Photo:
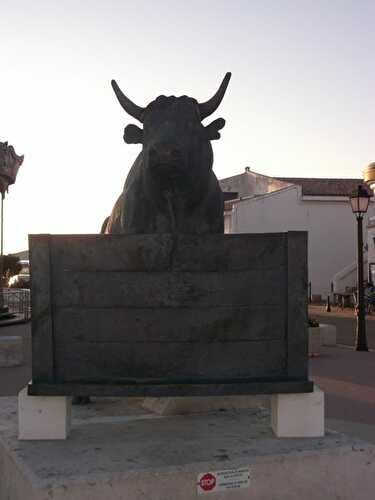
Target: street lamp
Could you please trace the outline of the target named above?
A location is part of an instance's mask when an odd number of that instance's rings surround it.
[[[365,311],[363,282],[363,229],[362,224],[364,215],[367,211],[369,203],[370,196],[366,190],[359,184],[357,191],[356,189],[350,196],[351,208],[357,219],[357,302],[357,324],[356,333],[355,350],[360,351],[368,351],[366,332]]]

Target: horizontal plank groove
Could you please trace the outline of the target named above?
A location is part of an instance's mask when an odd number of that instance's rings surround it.
[[[93,305],[67,304],[69,305],[60,306],[59,311],[120,311],[145,310],[150,310],[177,311],[192,310],[191,306],[178,305],[152,306],[153,305],[128,306],[123,304],[119,304],[114,306],[108,305],[109,306],[101,305]],[[275,304],[256,302],[250,304],[238,304],[234,305],[230,303],[222,304],[216,306],[208,305],[195,305],[194,310],[204,311],[211,310],[233,310],[233,308],[250,311],[262,308],[267,310],[281,309],[281,304]]]
[[[192,344],[197,344],[204,345],[208,344],[243,343],[257,343],[261,339],[248,339],[245,338],[241,339],[205,340],[206,339],[198,340],[174,340],[172,341],[167,339],[165,340],[141,340],[119,341],[117,340],[105,341],[88,340],[84,342],[88,344],[93,344],[97,345],[99,349],[107,344],[118,344],[122,346],[127,346],[146,344]],[[59,340],[57,338],[56,346],[63,346],[73,345],[77,343],[81,344],[82,342],[78,340],[73,340],[68,342],[64,341],[59,344]],[[274,337],[267,337],[267,341],[279,341],[282,336],[276,336]]]
[[[280,268],[276,271],[262,271],[264,270],[238,272],[198,273],[183,272],[179,273],[161,273],[156,277],[150,273],[138,272],[122,274],[114,273],[97,274],[82,272],[65,272],[61,271],[53,273],[54,287],[60,292],[55,294],[55,307],[66,307],[71,305],[90,306],[117,306],[125,304],[129,307],[146,306],[160,307],[197,306],[244,305],[262,303],[277,305],[283,303],[286,290],[284,269]]]
[[[62,268],[60,272],[73,272],[78,274],[82,273],[105,274],[112,273],[121,274],[144,273],[145,271],[137,269],[128,270],[123,268],[111,268],[105,269],[86,267],[83,266],[78,269],[71,267]],[[202,274],[202,270],[197,269],[189,270],[178,270],[172,269],[170,270],[151,270],[146,272],[150,276],[157,276],[168,273],[169,274],[181,274],[185,273],[198,274]],[[281,265],[267,266],[260,266],[259,264],[255,266],[247,266],[245,271],[257,272],[285,270],[285,266]],[[243,269],[229,269],[221,271],[224,273],[242,274],[244,271]],[[209,270],[205,270],[204,273],[211,274],[218,273],[218,269],[213,269]]]
[[[272,234],[257,234],[225,235],[221,234],[201,235],[174,235],[168,234],[140,235],[103,235],[91,236],[81,235],[69,236],[55,235],[51,236],[53,260],[58,260],[62,269],[101,269],[105,271],[113,269],[123,269],[127,271],[143,271],[163,270],[167,271],[180,270],[190,271],[245,270],[256,262],[259,268],[272,262],[275,266],[283,264],[285,233],[274,233]]]
[[[277,307],[267,309],[266,314],[262,307],[238,307],[226,308],[207,307],[203,309],[179,308],[147,308],[109,309],[65,308],[60,309],[55,312],[55,329],[57,342],[86,341],[104,342],[109,341],[198,341],[203,342],[207,341],[254,340],[281,339],[285,334],[285,323],[282,309]]]
[[[280,340],[260,340],[256,342],[196,343],[180,343],[176,342],[158,343],[130,343],[124,344],[117,342],[99,344],[83,342],[56,344],[57,361],[56,368],[57,379],[73,382],[78,380],[85,379],[90,382],[94,379],[100,377],[104,380],[109,380],[125,377],[136,378],[145,377],[150,379],[155,377],[168,378],[210,378],[220,376],[224,378],[262,377],[267,376],[272,377],[285,376],[286,358],[284,342]]]

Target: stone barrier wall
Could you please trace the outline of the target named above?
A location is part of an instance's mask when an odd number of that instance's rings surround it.
[[[204,385],[232,383],[231,394],[238,383],[307,382],[307,344],[306,305],[307,289],[306,232],[268,234],[210,235],[92,235],[62,236],[42,235],[30,237],[30,256],[32,275],[33,384],[70,385],[70,391],[78,391],[78,384],[91,384],[91,388],[105,384],[123,385],[156,384],[199,384],[204,393]]]

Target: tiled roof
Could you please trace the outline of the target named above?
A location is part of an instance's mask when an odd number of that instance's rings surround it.
[[[296,178],[276,177],[278,180],[301,186],[303,195],[312,196],[349,196],[360,185],[365,188],[368,193],[373,197],[373,193],[365,184],[362,179],[346,179],[316,178]]]
[[[225,202],[230,200],[237,199],[239,197],[238,192],[228,191],[223,191],[223,197]]]
[[[19,257],[21,259],[28,259],[29,257],[29,251],[27,250],[23,250],[25,251],[17,252],[13,252],[12,255]]]

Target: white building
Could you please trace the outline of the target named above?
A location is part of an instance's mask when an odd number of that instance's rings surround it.
[[[225,233],[257,233],[299,230],[308,231],[308,278],[311,283],[311,294],[320,294],[324,299],[329,293],[336,274],[348,269],[345,275],[345,283],[354,285],[357,236],[355,218],[350,207],[349,196],[360,184],[365,186],[362,179],[321,179],[299,178],[273,178],[256,173],[247,168],[244,173],[220,181],[221,188],[226,194],[226,198],[234,198],[226,202],[225,221]],[[366,219],[375,213],[372,201]],[[367,241],[366,229],[367,219],[364,224],[364,241]]]

